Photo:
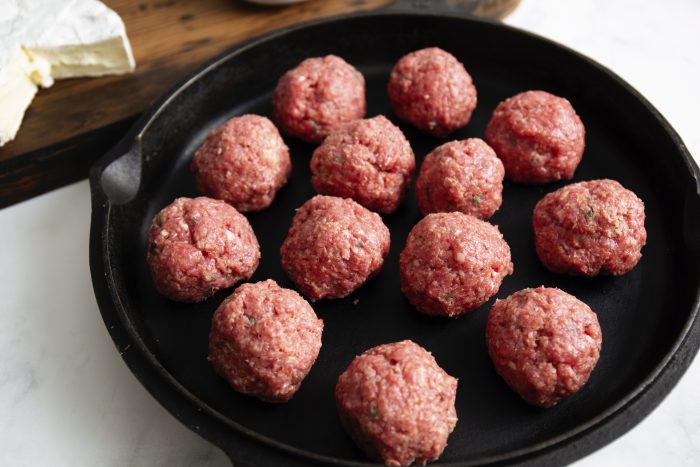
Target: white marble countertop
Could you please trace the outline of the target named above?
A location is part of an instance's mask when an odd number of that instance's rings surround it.
[[[89,187],[84,181],[0,211],[0,414],[0,465],[105,466],[228,466],[224,454],[181,425],[144,390],[120,359],[103,324],[94,299],[88,265]],[[700,2],[696,0],[594,0],[525,0],[507,22],[553,39],[590,56],[618,73],[651,101],[679,132],[696,160],[700,155],[699,109],[700,105]],[[700,363],[698,359],[663,403],[638,426],[606,447],[578,462],[578,466],[619,465],[652,466],[700,466]]]

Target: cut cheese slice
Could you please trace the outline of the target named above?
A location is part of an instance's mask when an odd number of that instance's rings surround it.
[[[26,110],[32,101],[37,91],[37,86],[30,77],[32,69],[29,57],[20,51],[17,45],[17,52],[7,66],[7,75],[5,80],[0,86],[0,145],[12,140],[16,134],[21,124]]]
[[[50,87],[54,79],[128,73],[135,69],[134,59],[123,22],[116,13],[97,0],[1,0],[9,4],[0,8],[0,115],[0,146],[13,139],[25,112],[37,91],[37,86]]]
[[[100,2],[95,0],[85,0],[72,3],[63,13],[56,23],[36,36],[28,38],[24,46],[32,59],[42,59],[51,64],[51,74],[54,79],[127,73],[134,70],[135,63],[123,22],[119,16]]]

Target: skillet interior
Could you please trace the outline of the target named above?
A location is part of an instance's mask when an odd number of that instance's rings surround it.
[[[541,447],[600,421],[648,384],[674,351],[696,311],[700,266],[697,186],[674,133],[626,85],[585,59],[551,43],[496,24],[454,18],[393,15],[360,15],[291,30],[229,55],[187,84],[156,112],[140,138],[137,150],[107,168],[103,186],[115,198],[126,198],[137,189],[134,199],[110,209],[106,252],[114,279],[111,296],[122,310],[126,328],[141,340],[149,352],[187,391],[232,422],[285,445],[334,459],[361,461],[365,459],[340,428],[333,401],[333,387],[338,376],[354,356],[374,345],[410,338],[429,349],[446,371],[460,379],[457,406],[460,419],[441,461],[469,461]],[[536,259],[529,217],[537,200],[564,183],[535,187],[505,183],[504,204],[491,221],[500,227],[512,250],[516,273],[505,280],[497,296],[501,299],[519,288],[542,285],[559,287],[588,303],[598,314],[605,338],[600,361],[586,388],[551,410],[527,407],[496,375],[488,358],[483,338],[486,315],[494,300],[458,320],[432,319],[418,315],[399,291],[398,258],[408,232],[420,217],[412,190],[400,210],[383,218],[393,233],[391,250],[381,274],[347,299],[317,302],[313,307],[325,323],[322,353],[298,394],[286,405],[269,405],[235,393],[213,371],[205,359],[211,314],[229,290],[199,305],[183,305],[167,301],[153,290],[145,263],[145,234],[153,214],[178,196],[196,196],[188,162],[208,130],[233,115],[251,112],[270,116],[270,95],[278,77],[305,57],[334,53],[342,56],[366,74],[368,90],[368,116],[384,113],[394,121],[385,90],[390,67],[403,53],[426,46],[441,46],[465,63],[477,86],[479,103],[469,126],[450,138],[480,137],[497,102],[526,89],[544,89],[570,99],[586,126],[586,153],[573,181],[613,177],[642,198],[646,205],[648,242],[639,266],[622,278],[581,279],[548,273]],[[308,163],[313,147],[287,137],[294,167],[291,179],[269,210],[248,216],[261,243],[262,261],[252,281],[274,278],[284,287],[293,287],[280,268],[278,251],[296,208],[312,195]],[[441,142],[402,125],[419,161]],[[107,178],[140,158],[133,177],[117,183]]]

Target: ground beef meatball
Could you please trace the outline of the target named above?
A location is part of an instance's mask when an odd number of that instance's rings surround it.
[[[304,295],[314,301],[323,298],[339,298],[347,296],[380,270],[390,247],[390,234],[379,215],[368,210],[352,200],[334,197],[317,195],[305,203],[297,210],[286,238],[280,250],[282,267]]]
[[[227,201],[241,212],[258,211],[266,208],[272,203],[278,190],[286,183],[291,170],[289,151],[273,123],[267,118],[255,115],[245,115],[233,118],[209,133],[203,144],[196,153],[193,159],[191,168],[195,175],[198,190],[208,196]]]
[[[442,137],[453,131],[466,126],[477,103],[477,93],[471,77],[462,64],[453,55],[439,48],[427,48],[407,54],[396,63],[392,70],[388,86],[388,92],[394,111],[399,118],[428,133],[438,137]]]
[[[445,212],[459,211],[485,220],[490,218],[501,205],[503,188],[504,166],[493,150],[481,139],[473,138],[468,140],[450,142],[438,147],[426,156],[422,164],[416,184],[416,191],[418,204],[422,213]]]
[[[272,100],[274,117],[284,133],[294,136],[311,143],[319,143],[331,132],[343,124],[364,117],[366,109],[364,77],[359,71],[339,57],[332,55],[322,57],[310,58],[305,60],[295,68],[285,73],[279,81],[274,91]]]
[[[250,278],[258,266],[260,253],[258,241],[247,219],[234,208],[225,202],[204,197],[193,198],[179,198],[159,212],[153,220],[148,235],[147,261],[155,287],[159,292],[176,301],[187,302],[201,302],[221,289],[230,287],[242,280]]]
[[[397,208],[403,199],[415,167],[415,157],[408,141],[400,130],[382,115],[373,118],[350,123],[329,135],[314,152],[311,160],[312,184],[318,193],[342,197],[351,198],[369,209],[384,213],[391,213]]]
[[[642,247],[646,244],[645,215],[644,204],[636,195],[613,180],[603,179],[572,184],[548,194],[537,203],[532,218],[537,253],[543,264],[553,272],[574,274],[591,277],[599,274],[620,275],[627,273],[640,261]]]
[[[555,96],[544,91],[528,91],[516,95],[500,103],[495,110],[485,132],[485,140],[495,151],[504,164],[507,178],[516,182],[539,184],[571,178],[582,157],[585,144],[585,132],[583,124],[568,100]]]
[[[457,421],[455,402],[457,380],[440,368],[432,355],[414,342],[407,340],[401,342],[377,346],[356,357],[338,380],[335,391],[336,403],[342,425],[360,448],[371,458],[391,466],[406,466],[413,463],[422,464],[437,459],[445,449],[447,440]]]
[[[561,399],[578,391],[587,381],[598,360],[602,342],[602,333],[595,313],[584,303],[575,297],[555,288],[540,287],[536,289],[525,289],[515,293],[504,300],[496,301],[488,317],[486,329],[486,339],[488,350],[497,372],[515,392],[530,404],[541,407],[555,406]]]
[[[220,375],[225,378],[236,391],[270,402],[286,402],[295,394],[314,363],[320,351],[323,324],[307,301],[295,291],[282,288],[272,279],[262,282],[242,285],[219,306],[213,316],[209,342],[209,360]]]
[[[443,315],[455,317],[479,307],[498,291],[504,277],[513,272],[510,249],[497,227],[471,216],[458,212],[429,214],[413,227],[407,238],[406,245],[400,256],[400,270],[401,288],[411,303],[420,311],[429,315]]]

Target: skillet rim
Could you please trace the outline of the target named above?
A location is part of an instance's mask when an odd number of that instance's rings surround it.
[[[110,236],[112,203],[104,190],[102,178],[106,168],[138,146],[152,123],[181,92],[225,62],[248,50],[297,31],[331,23],[374,17],[426,16],[484,24],[528,37],[547,47],[557,48],[596,69],[629,93],[647,110],[671,139],[682,156],[685,168],[695,182],[694,203],[700,203],[700,170],[680,137],[658,110],[627,82],[606,67],[573,49],[541,36],[494,20],[473,17],[457,12],[437,12],[394,9],[390,8],[332,16],[304,22],[272,31],[237,44],[202,64],[180,80],[149,107],[117,145],[95,163],[90,172],[92,211],[90,239],[90,264],[94,292],[105,324],[121,356],[132,372],[161,405],[189,428],[223,449],[232,460],[236,455],[231,446],[239,441],[231,436],[231,430],[252,440],[267,452],[270,447],[299,459],[330,465],[365,466],[377,464],[340,459],[318,454],[273,440],[229,419],[199,399],[174,378],[148,349],[127,315],[119,296],[111,265]],[[692,293],[695,297],[683,328],[659,363],[635,388],[613,405],[587,422],[563,433],[528,447],[466,461],[448,462],[437,461],[431,465],[447,466],[493,464],[501,463],[568,462],[582,457],[607,444],[632,428],[650,413],[668,394],[685,372],[700,347],[700,280]],[[215,421],[221,424],[218,435],[204,425]],[[197,410],[184,415],[183,401]],[[166,402],[163,391],[171,390]],[[225,428],[226,436],[222,436],[220,428]]]

